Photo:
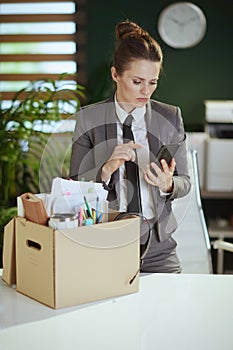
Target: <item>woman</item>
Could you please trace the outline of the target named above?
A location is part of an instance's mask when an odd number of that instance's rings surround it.
[[[103,186],[108,192],[108,198],[111,208],[121,211],[136,212],[130,209],[130,200],[127,194],[131,193],[131,203],[139,202],[137,211],[141,212],[149,221],[152,228],[152,237],[149,249],[144,259],[141,268],[141,272],[167,272],[178,273],[182,270],[176,253],[176,241],[171,237],[177,226],[171,207],[172,200],[186,195],[191,188],[188,172],[184,128],[180,108],[150,99],[156,89],[162,67],[163,58],[162,51],[158,43],[144,30],[135,23],[127,20],[116,25],[116,43],[111,70],[112,79],[116,84],[116,90],[114,96],[104,101],[81,108],[78,114],[73,140],[70,170],[70,177],[76,180],[83,178],[87,181],[103,182]],[[169,164],[163,159],[159,165],[155,159],[161,145],[182,143]],[[136,175],[132,175],[135,180],[139,174],[138,190],[139,198],[135,199],[136,188],[131,192],[133,180],[128,180],[127,170],[128,164],[137,164]],[[147,227],[143,222],[141,229],[141,243],[145,243]],[[133,142],[128,136],[125,140],[124,132],[127,128],[132,128]],[[130,118],[131,125],[125,126]]]

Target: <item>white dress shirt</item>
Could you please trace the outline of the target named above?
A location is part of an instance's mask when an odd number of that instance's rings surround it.
[[[145,120],[146,106],[138,108],[135,108],[132,113],[130,113],[133,117],[132,126],[132,130],[134,137],[135,143],[141,144],[141,148],[135,149],[137,155],[139,167],[140,189],[141,196],[142,212],[144,216],[148,219],[150,219],[154,217],[153,203],[150,184],[149,186],[144,179],[144,172],[147,165],[150,161],[149,154],[149,147]],[[120,211],[126,211],[127,205],[127,189],[125,179],[125,165],[123,164],[119,169],[119,174],[120,178],[119,185],[120,188],[115,189],[120,194],[119,203]],[[129,113],[122,109],[115,99],[116,113],[118,118],[120,122],[117,126],[117,134],[118,144],[123,143],[123,124]]]

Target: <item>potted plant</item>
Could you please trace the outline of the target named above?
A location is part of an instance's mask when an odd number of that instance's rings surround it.
[[[76,82],[71,83],[68,79],[72,80],[73,76],[66,73],[61,73],[58,80],[48,79],[33,81],[26,87],[16,93],[9,106],[4,106],[4,102],[0,95],[0,197],[0,215],[2,219],[0,227],[0,252],[4,225],[15,215],[15,208],[17,195],[22,192],[31,191],[33,186],[35,191],[39,189],[39,180],[38,178],[41,154],[49,136],[49,134],[35,128],[36,124],[40,123],[41,129],[45,126],[70,116],[70,109],[74,113],[78,110],[81,104],[85,99],[84,87]]]

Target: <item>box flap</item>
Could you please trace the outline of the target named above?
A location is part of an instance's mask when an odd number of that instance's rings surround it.
[[[3,245],[3,267],[2,280],[4,280],[7,284],[11,285],[16,284],[16,268],[15,247],[15,218],[14,218],[5,226],[4,230]]]

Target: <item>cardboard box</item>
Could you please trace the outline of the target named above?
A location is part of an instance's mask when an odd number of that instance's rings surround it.
[[[12,219],[4,228],[4,241],[2,258],[3,260],[3,267],[2,278],[7,284],[12,285],[16,284],[16,268],[15,247],[15,219]]]
[[[137,292],[139,285],[139,278],[138,274],[140,258],[139,219],[134,218],[72,229],[67,229],[60,231],[28,221],[24,218],[16,217],[8,225],[4,234],[4,248],[5,260],[3,260],[3,278],[7,283],[12,284],[12,270],[13,262],[9,250],[14,250],[14,246],[9,243],[15,241],[16,255],[16,287],[17,291],[53,308],[59,308]],[[137,274],[132,284],[129,281]]]

